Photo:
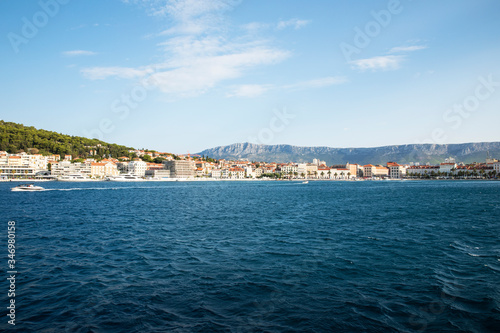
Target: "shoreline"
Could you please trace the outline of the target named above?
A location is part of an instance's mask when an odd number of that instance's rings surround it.
[[[290,180],[286,179],[212,179],[208,178],[202,179],[171,178],[169,179],[145,179],[129,181],[113,181],[96,179],[81,181],[65,181],[55,180],[33,179],[6,179],[0,180],[0,183],[19,182],[50,182],[73,183],[102,182],[115,183],[113,182],[124,183],[149,182],[209,182],[244,181],[264,181],[287,182],[291,182],[302,183],[306,181],[317,182],[317,181],[334,182],[350,182],[369,181],[382,182],[421,181],[500,181],[500,179],[405,179],[332,179],[294,179]]]

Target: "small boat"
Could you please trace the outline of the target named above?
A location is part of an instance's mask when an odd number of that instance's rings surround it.
[[[11,189],[11,191],[41,191],[46,190],[42,187],[38,186],[34,186],[34,184],[21,184]]]
[[[302,184],[308,184],[308,181],[303,181]]]

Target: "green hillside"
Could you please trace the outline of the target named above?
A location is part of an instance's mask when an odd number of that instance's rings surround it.
[[[61,134],[56,132],[38,129],[11,122],[6,122],[0,119],[0,151],[6,151],[9,153],[17,153],[23,151],[30,153],[69,155],[76,157],[88,157],[90,150],[97,150],[97,156],[101,157],[110,155],[115,158],[122,156],[129,156],[128,150],[133,148],[107,143],[99,140]]]

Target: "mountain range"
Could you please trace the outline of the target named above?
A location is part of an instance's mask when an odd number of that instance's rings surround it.
[[[324,161],[329,165],[349,163],[368,164],[384,164],[391,161],[399,163],[415,162],[436,164],[448,157],[453,157],[458,162],[470,163],[475,162],[484,162],[488,156],[500,158],[500,142],[482,142],[478,143],[448,144],[416,144],[398,145],[367,148],[343,148],[321,147],[304,147],[281,144],[277,145],[268,145],[248,143],[239,143],[207,149],[197,154],[208,156],[212,158],[236,160],[241,159],[253,161],[286,163],[287,162],[311,162],[315,158]]]

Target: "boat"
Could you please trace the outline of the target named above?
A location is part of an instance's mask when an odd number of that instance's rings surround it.
[[[58,181],[65,181],[80,182],[87,181],[91,181],[93,180],[84,175],[80,174],[71,174],[67,175],[59,176]]]
[[[39,186],[35,186],[34,184],[21,184],[11,189],[11,191],[41,191],[45,190],[44,188]]]
[[[303,181],[302,184],[308,184],[308,181]]]
[[[106,179],[106,180],[111,181],[143,181],[144,179],[136,175],[132,174],[120,174],[122,175],[115,176],[111,176]]]

